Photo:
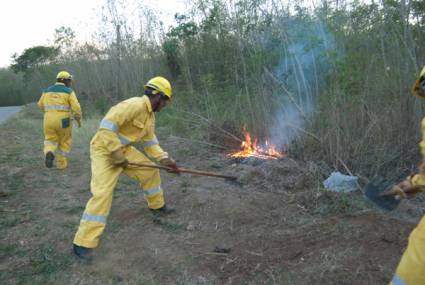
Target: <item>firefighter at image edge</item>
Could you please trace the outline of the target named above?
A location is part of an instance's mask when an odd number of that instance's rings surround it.
[[[110,109],[100,123],[100,127],[90,143],[91,172],[91,191],[92,195],[87,204],[81,219],[79,227],[74,239],[73,246],[73,253],[83,259],[91,259],[92,249],[98,246],[100,237],[105,229],[113,198],[113,192],[120,175],[124,174],[138,181],[142,189],[149,208],[155,217],[173,213],[174,209],[166,206],[160,177],[159,169],[143,167],[132,167],[128,162],[143,164],[152,164],[152,160],[173,169],[170,171],[178,173],[176,162],[160,146],[155,133],[155,112],[159,112],[171,101],[172,89],[168,80],[158,76],[148,81],[144,86],[143,96],[130,98],[117,104]],[[143,148],[143,153],[131,145],[141,141]]]
[[[408,240],[408,244],[407,248],[402,256],[395,273],[389,285],[425,285],[425,215],[416,227],[411,233]],[[401,190],[404,190],[410,187],[420,185],[425,185],[425,118],[423,118],[421,123],[422,133],[422,140],[419,145],[420,145],[421,153],[423,157],[423,161],[418,174],[407,177],[407,179],[398,184]],[[425,99],[425,65],[414,85],[413,90],[414,95],[422,99]],[[404,198],[409,197],[403,191],[400,191],[400,197]],[[423,189],[418,189],[418,191],[423,191]],[[408,194],[412,196],[416,193]]]

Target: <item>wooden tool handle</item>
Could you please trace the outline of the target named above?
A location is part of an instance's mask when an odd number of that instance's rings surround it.
[[[421,191],[425,191],[425,186],[423,185],[416,185],[403,190],[402,191],[406,194],[415,193]],[[395,196],[400,194],[399,190],[394,188],[399,186],[394,186],[391,190],[384,192],[379,196]]]
[[[233,176],[220,174],[218,173],[202,171],[194,170],[190,169],[180,168],[175,169],[170,167],[162,166],[154,164],[150,164],[140,163],[129,162],[128,165],[132,166],[143,167],[154,168],[161,169],[173,172],[176,172],[193,174],[197,175],[214,177],[223,178],[234,180],[237,180],[237,177]]]

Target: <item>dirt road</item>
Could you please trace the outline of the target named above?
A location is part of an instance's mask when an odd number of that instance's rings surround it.
[[[286,159],[275,161],[255,161],[244,163],[230,159],[221,151],[170,136],[167,131],[157,133],[163,148],[171,153],[183,167],[226,173],[239,176],[242,185],[236,185],[220,179],[161,173],[167,203],[177,209],[177,213],[159,222],[153,221],[137,183],[126,177],[121,178],[115,190],[112,208],[101,244],[95,251],[93,263],[83,264],[71,254],[72,241],[85,205],[90,196],[89,187],[90,179],[89,142],[98,125],[99,119],[85,120],[82,129],[74,129],[74,144],[67,171],[48,170],[44,166],[42,147],[42,113],[34,106],[23,108],[16,120],[10,120],[0,127],[0,248],[0,284],[7,284],[194,284],[229,285],[285,284],[370,285],[388,284],[412,230],[422,214],[421,200],[406,201],[393,213],[380,212],[366,203],[361,193],[330,193],[323,190],[308,163]]]
[[[20,106],[12,106],[8,107],[0,107],[0,123],[2,123],[6,121],[9,117],[15,114],[20,111],[22,107]]]

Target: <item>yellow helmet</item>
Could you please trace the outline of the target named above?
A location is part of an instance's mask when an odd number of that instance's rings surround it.
[[[67,79],[72,80],[72,76],[69,72],[65,71],[61,71],[57,74],[56,79]]]
[[[414,95],[422,99],[425,99],[425,65],[420,73],[419,78],[416,80],[412,90]]]
[[[144,89],[151,88],[158,91],[159,92],[161,92],[166,96],[171,99],[172,93],[172,88],[170,82],[166,79],[163,77],[159,76],[151,79],[144,85]]]
[[[425,65],[420,73],[419,77],[421,78],[422,77],[425,75]]]

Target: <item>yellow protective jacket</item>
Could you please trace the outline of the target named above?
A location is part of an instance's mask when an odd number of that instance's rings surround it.
[[[145,153],[150,157],[158,161],[168,157],[168,153],[161,148],[155,134],[155,116],[149,99],[146,95],[142,97],[134,97],[121,102],[111,108],[101,122],[98,131],[90,143],[102,142],[106,149],[110,152],[116,151],[120,148],[136,143],[141,142]]]
[[[412,184],[413,185],[425,185],[425,118],[423,118],[421,123],[422,133],[422,140],[419,144],[420,147],[423,160],[422,164],[419,170],[419,173],[408,177],[408,179]]]
[[[82,113],[80,105],[77,98],[75,93],[72,88],[65,86],[65,84],[57,82],[57,83],[47,88],[43,93],[41,97],[38,102],[39,108],[44,112],[72,112],[76,118],[81,118]]]

